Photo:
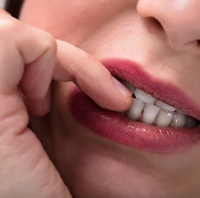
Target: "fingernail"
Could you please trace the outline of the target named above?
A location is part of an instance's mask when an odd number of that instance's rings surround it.
[[[132,92],[122,84],[122,83],[112,76],[112,79],[114,84],[119,91],[123,96],[128,97],[132,96]]]

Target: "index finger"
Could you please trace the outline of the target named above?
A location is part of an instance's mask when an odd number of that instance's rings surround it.
[[[126,110],[130,107],[132,99],[132,94],[129,90],[110,74],[110,72],[96,59],[91,55],[84,51],[66,42],[61,41],[57,41],[57,51],[58,49],[57,58],[57,66],[53,76],[54,80],[61,81],[72,81],[100,106],[107,109],[117,111],[122,111]]]

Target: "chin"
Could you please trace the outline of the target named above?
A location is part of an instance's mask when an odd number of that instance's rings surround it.
[[[136,150],[133,156],[133,151],[126,148],[107,141],[101,138],[93,136],[92,134],[86,135],[88,131],[83,129],[79,129],[78,136],[70,137],[56,144],[56,165],[62,177],[73,196],[77,198],[96,197],[107,197],[111,198],[122,197],[133,198],[131,197],[142,198],[166,197],[162,195],[168,195],[168,197],[172,197],[171,192],[167,192],[169,186],[159,183],[156,177],[156,172],[150,168],[151,162],[147,160],[145,165],[141,165],[142,158],[145,158],[145,154],[137,151]],[[71,132],[76,134],[76,131]],[[157,175],[158,179],[161,176]],[[80,131],[83,133],[81,136]]]

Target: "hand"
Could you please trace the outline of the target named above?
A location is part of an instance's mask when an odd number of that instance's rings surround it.
[[[56,41],[49,35],[42,31],[25,25],[14,19],[3,11],[0,11],[0,99],[0,185],[1,198],[17,198],[24,197],[51,198],[60,197],[66,198],[71,197],[69,192],[60,177],[57,171],[48,157],[39,141],[32,131],[27,127],[29,119],[24,99],[33,106],[37,107],[36,111],[38,115],[44,115],[47,111],[46,107],[47,97],[46,97],[51,80],[56,60]]]
[[[19,197],[56,198],[54,197],[65,198],[71,197],[67,188],[61,179],[59,174],[48,157],[40,142],[32,131],[28,127],[29,118],[27,110],[38,116],[44,116],[50,109],[50,96],[49,92],[51,80],[70,81],[72,80],[96,102],[102,107],[118,111],[125,110],[130,105],[131,97],[126,97],[121,94],[114,85],[110,73],[96,60],[86,53],[70,44],[61,41],[57,41],[49,34],[41,30],[31,27],[20,22],[1,10],[0,13],[0,110],[0,172],[0,190],[2,198]],[[99,93],[97,88],[102,80],[105,82],[101,86],[101,93]],[[89,66],[91,70],[87,70]],[[101,96],[101,100],[97,99]]]

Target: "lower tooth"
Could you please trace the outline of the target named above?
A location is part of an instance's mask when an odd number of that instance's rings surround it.
[[[173,118],[174,114],[175,113],[167,111],[161,110],[160,111],[156,119],[156,125],[161,127],[165,127],[169,126],[169,125],[171,122]]]
[[[186,125],[187,119],[185,115],[181,113],[175,112],[174,115],[172,122],[171,121],[171,126],[174,127],[178,128],[179,127],[184,127]]]
[[[144,109],[143,111],[142,122],[146,123],[147,124],[153,124],[153,123],[155,120],[158,114],[160,109],[154,105],[150,104],[146,104]]]
[[[137,99],[133,98],[132,106],[131,107],[127,113],[127,116],[132,120],[137,120],[141,115],[145,105],[143,102]]]

